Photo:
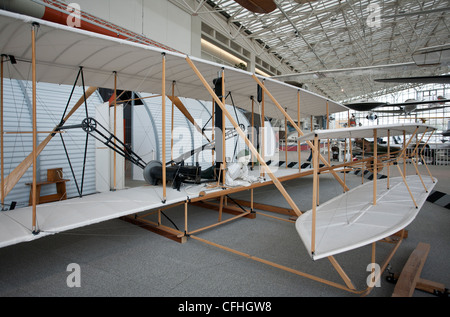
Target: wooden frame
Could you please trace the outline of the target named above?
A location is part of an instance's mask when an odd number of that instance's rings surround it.
[[[37,179],[36,181],[37,167],[36,165],[37,161],[37,128],[36,101],[37,97],[36,92],[36,36],[36,29],[40,26],[37,24],[33,24],[32,27],[31,39],[32,47],[32,116],[33,142],[32,159],[33,170],[32,193],[31,192],[32,200],[32,230],[34,234],[37,234],[39,231],[37,227],[36,218],[37,220],[36,211],[37,189]]]
[[[260,165],[263,173],[269,175],[271,181],[263,184],[259,183],[243,188],[227,188],[222,184],[223,190],[219,192],[208,193],[201,197],[164,207],[158,208],[158,223],[151,222],[144,219],[145,215],[138,217],[128,217],[123,218],[134,223],[143,224],[152,230],[169,234],[178,241],[185,242],[190,237],[226,250],[263,263],[354,293],[366,294],[371,288],[357,292],[350,279],[333,256],[327,257],[332,265],[342,278],[345,285],[335,283],[259,258],[204,240],[195,236],[196,233],[207,230],[243,217],[251,216],[255,207],[266,207],[253,203],[253,189],[270,184],[274,184],[290,206],[289,212],[295,217],[299,217],[303,214],[282,184],[282,181],[313,174],[313,193],[312,204],[313,214],[311,251],[315,251],[315,214],[319,199],[319,176],[321,172],[327,171],[331,173],[347,192],[348,187],[335,170],[337,166],[330,166],[330,159],[326,160],[320,153],[319,140],[316,134],[313,142],[307,141],[313,152],[313,171],[301,172],[299,155],[299,172],[285,177],[276,177],[267,165],[264,159],[265,154],[264,145],[264,99],[266,94],[285,117],[286,129],[288,121],[296,129],[299,136],[303,135],[300,127],[300,94],[298,90],[298,120],[297,124],[288,114],[287,109],[282,107],[259,78],[254,73],[252,77],[262,89],[262,120],[261,124],[263,128],[262,139],[262,150],[261,155],[253,144],[253,137],[251,142],[225,107],[225,71],[222,67],[222,101],[215,93],[190,58],[186,56],[186,61],[213,99],[222,110],[223,129],[225,130],[225,115],[236,130]],[[36,117],[36,62],[35,29],[37,25],[33,24],[32,31],[33,123],[33,151],[7,178],[3,179],[3,164],[2,168],[2,201],[12,187],[25,172],[29,166],[33,164],[33,181],[32,185],[33,209],[32,219],[33,225],[33,232],[38,233],[36,222],[36,158],[53,136],[58,130],[58,126],[38,147],[36,143],[37,138]],[[217,208],[219,212],[218,221],[202,228],[190,229],[188,225],[188,205],[211,198],[219,198],[220,202]],[[161,87],[162,133],[162,174],[163,198],[162,203],[166,203],[167,196],[166,189],[166,132],[166,99],[166,55],[162,53]],[[233,217],[223,221],[222,212],[228,211],[237,212],[231,207],[226,205],[225,195],[244,190],[251,190],[250,211],[240,211]],[[162,225],[160,216],[163,209],[174,207],[176,205],[184,205],[184,232]],[[92,86],[65,117],[64,121],[68,119],[78,108],[97,88]],[[223,150],[222,154],[223,164],[220,173],[223,173],[222,179],[225,183],[226,162],[225,155],[225,135],[223,131],[222,136]],[[374,173],[376,175],[378,160],[382,161],[383,157],[377,155],[377,149],[375,144]],[[403,238],[403,234],[395,245],[393,251],[383,266],[385,268],[388,262],[397,249]],[[373,203],[376,204],[376,176],[374,180],[374,192]],[[397,158],[406,160],[405,148]],[[360,162],[350,162],[341,165],[345,167],[356,165]],[[373,244],[371,260],[375,262],[375,244]],[[116,94],[117,73],[114,71],[114,90]],[[327,102],[327,127],[329,127],[329,111]],[[398,166],[406,185],[405,175]],[[324,163],[326,167],[320,168],[319,161]],[[377,134],[374,129],[374,137],[376,145]],[[2,58],[2,81],[3,79],[3,56]],[[413,152],[417,155],[418,145]],[[300,141],[298,141],[298,151],[300,152]],[[3,101],[0,109],[3,114]],[[2,99],[3,97],[3,81],[2,83]],[[114,120],[117,114],[114,110]],[[252,124],[254,115],[252,110]],[[3,130],[3,116],[1,120]],[[388,160],[392,154],[388,153]],[[114,103],[116,108],[117,97]]]
[[[252,76],[255,81],[261,86],[263,90],[269,97],[277,107],[287,119],[290,122],[300,135],[303,135],[303,133],[296,123],[293,120],[286,112],[283,108],[274,97],[255,75],[253,74]],[[340,184],[348,191],[348,187],[344,184],[342,180],[333,169],[329,170],[331,171],[333,175]],[[327,160],[319,153],[319,158],[325,165],[329,167],[331,166]],[[314,145],[309,141],[307,141],[308,145],[312,148],[314,148]]]
[[[165,105],[166,93],[165,86],[166,78],[165,73],[166,67],[166,62],[165,53],[162,53],[162,80],[161,78],[162,86],[161,96],[162,104],[162,146],[162,177],[163,193],[163,197],[162,202],[165,203],[167,198],[166,187],[166,132],[166,110]]]
[[[301,213],[297,206],[276,177],[273,174],[268,167],[264,160],[253,145],[248,139],[237,123],[229,113],[225,106],[217,96],[212,89],[208,84],[205,79],[195,66],[189,57],[186,57],[186,60],[198,77],[215,101],[219,106],[232,124],[242,139],[243,139],[250,150],[255,156],[259,162],[263,167],[278,189],[298,216]]]
[[[414,251],[412,252],[400,274],[389,277],[397,282],[393,292],[392,297],[411,297],[416,289],[437,295],[441,294],[443,295],[448,294],[448,290],[443,283],[426,280],[420,277],[420,275],[430,250],[430,245],[427,243],[420,242]]]

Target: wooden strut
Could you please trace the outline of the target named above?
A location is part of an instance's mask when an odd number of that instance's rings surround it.
[[[401,156],[403,157],[403,174],[406,175],[406,157],[405,153],[406,149],[409,144],[409,142],[407,146],[406,143],[406,132],[404,129],[403,134],[403,147]],[[412,135],[410,140],[412,140],[413,135]]]
[[[265,96],[264,89],[262,89],[261,92],[261,114],[260,118],[261,130],[260,134],[261,134],[260,138],[261,142],[260,147],[262,158],[265,162]],[[265,177],[264,168],[262,168],[260,172],[260,176],[264,178]],[[262,83],[261,84],[261,89],[264,85],[264,82]]]
[[[215,108],[214,101],[213,99],[211,104],[212,106],[211,113],[212,111],[211,122],[211,129],[212,133],[211,138],[212,142],[215,142]],[[211,164],[213,167],[214,163],[214,151],[215,147],[212,147],[211,152],[211,160],[212,160]]]
[[[345,138],[344,145],[344,162],[346,162],[347,146],[347,138]],[[345,184],[346,181],[346,173],[343,174],[343,180]],[[351,138],[349,138],[349,142],[351,145]],[[350,151],[349,153],[351,153]],[[344,191],[345,193],[345,190]]]
[[[408,191],[413,202],[415,207],[418,208],[418,206],[407,183],[405,175],[406,173],[406,165],[405,167],[406,158],[405,154],[407,146],[409,146],[409,145],[417,131],[419,127],[417,127],[406,144],[405,143],[405,137],[404,139],[404,147],[400,155],[398,156],[397,161],[397,167],[405,185],[406,185]],[[399,165],[399,161],[401,157],[403,157],[404,163],[403,170],[403,174]],[[403,134],[405,136],[405,130]]]
[[[387,133],[387,156],[389,160],[390,158],[390,130],[388,130]],[[390,163],[388,163],[387,166],[387,189],[391,188],[390,187]],[[364,146],[363,147],[364,149]]]
[[[153,222],[142,217],[137,218],[130,216],[125,216],[120,218],[120,219],[131,223],[139,226],[144,229],[151,231],[163,236],[180,243],[186,243],[187,239],[183,232],[161,224],[159,217],[158,223]]]
[[[154,95],[142,97],[126,99],[124,100],[119,100],[119,98],[127,91],[123,91],[120,95],[116,97],[115,102],[118,104],[120,104],[132,101],[147,99],[152,98],[157,98],[162,96],[160,95]]]
[[[313,165],[313,182],[312,205],[312,221],[311,244],[311,252],[314,256],[315,250],[315,238],[316,218],[317,200],[318,178],[318,158],[319,140],[317,135],[315,135],[314,140],[313,159],[312,157]]]
[[[287,165],[288,159],[288,131],[287,120],[285,116],[285,160],[286,164],[285,168],[287,169],[288,167],[288,163]],[[286,110],[287,112],[287,107]]]
[[[348,290],[352,292],[357,293],[353,290],[349,290],[346,286],[333,282],[324,279],[313,275],[296,270],[276,263],[271,261],[265,260],[261,258],[253,256],[243,252],[238,251],[228,247],[209,241],[198,237],[192,234],[190,237],[203,243],[214,246],[227,251],[244,257],[252,260],[272,266],[295,274],[301,276],[323,283],[330,285],[343,290]]]
[[[175,85],[175,81],[173,81],[172,84],[172,95],[170,96],[165,96],[170,99],[172,103],[172,109],[175,105],[181,113],[193,124],[197,131],[203,135],[208,142],[210,142],[210,140],[206,135],[202,129],[197,123],[187,109],[180,99],[176,96],[174,94]],[[172,116],[173,118],[173,113]]]
[[[364,296],[368,295],[381,277],[381,272],[384,272],[389,264],[392,258],[400,246],[403,241],[405,237],[405,229],[402,229],[398,234],[398,239],[395,243],[395,245],[385,259],[379,270],[380,274],[375,274],[374,278],[372,281],[372,285],[369,285],[366,290],[362,292],[362,296]],[[375,256],[374,251],[373,249],[372,258],[373,260]]]
[[[162,174],[163,194],[163,198],[162,202],[165,203],[166,201],[166,137],[165,133],[166,129],[165,124],[166,126],[166,117],[165,100],[166,96],[165,87],[165,69],[166,64],[165,53],[162,53],[162,90],[161,94],[162,98],[161,97],[162,103],[162,110],[161,108],[162,114],[162,163],[163,161],[162,168]]]
[[[372,274],[375,274],[376,269],[375,265],[376,261],[376,242],[372,242],[372,254],[371,261],[372,265],[371,270]],[[376,276],[373,276],[372,281],[372,283],[375,283],[376,280]]]
[[[423,164],[424,164],[431,179],[434,184],[435,182],[435,181],[427,165],[422,153],[429,141],[431,137],[434,133],[437,130],[433,130],[432,132],[423,146],[420,152],[420,155],[422,159]]]
[[[256,76],[254,73],[252,76],[257,83],[261,86],[263,90],[269,97],[274,103],[277,107],[288,120],[297,131],[297,132],[303,136],[303,133],[299,127],[291,117],[284,110],[278,102],[268,90],[261,82]],[[331,172],[338,182],[344,187],[346,191],[350,190],[334,170],[331,170]],[[319,153],[319,158],[326,166],[331,167],[331,166],[327,160],[320,154]],[[314,148],[314,145],[308,140],[307,139],[307,144],[312,148]]]
[[[417,165],[418,155],[418,147],[428,129],[427,127],[426,129],[422,135],[422,137],[418,141],[415,147],[411,156],[411,157],[414,156],[414,159],[411,159],[412,162],[416,171],[416,173],[419,177],[424,188],[426,193],[428,193],[428,190],[424,182],[420,173]]]
[[[118,72],[114,71],[114,119],[114,135],[117,135],[117,121],[116,123],[117,115],[117,73]],[[113,189],[116,190],[116,174],[117,176],[116,169],[116,151],[113,151],[113,162],[114,166],[113,171]],[[116,147],[116,140],[114,137],[114,150]]]
[[[240,205],[248,207],[252,208],[251,209],[251,210],[255,209],[276,213],[291,216],[295,216],[295,215],[292,209],[270,205],[259,203],[255,203],[253,200],[253,189],[251,189],[251,201],[247,201],[238,199],[234,199],[234,201]]]
[[[251,141],[253,145],[254,143],[254,134],[255,130],[254,119],[254,99],[252,95],[251,100],[252,107],[251,118],[251,125],[252,129],[251,136]],[[253,152],[251,155],[251,159],[252,169],[254,168],[254,159]]]
[[[65,131],[55,131],[57,132],[51,131],[19,131],[15,132],[3,132],[3,134],[30,134],[35,133],[40,134],[59,133],[65,133]]]
[[[329,129],[329,110],[328,99],[326,102],[326,128]],[[328,157],[328,161],[331,165],[331,158],[330,143],[330,139],[327,139],[327,143]]]
[[[36,180],[37,168],[36,164],[37,162],[37,150],[36,146],[37,140],[37,133],[36,135],[37,127],[37,117],[36,104],[37,106],[36,98],[37,100],[36,91],[36,29],[40,26],[33,22],[32,29],[32,35],[31,33],[32,41],[32,110],[33,144],[32,156],[33,158],[32,163],[33,167],[32,194],[32,231],[34,235],[38,233],[37,225],[36,204],[37,178]]]
[[[282,184],[280,182],[270,170],[265,162],[254,146],[253,146],[232,116],[230,115],[225,106],[217,96],[212,89],[208,84],[203,76],[198,70],[189,57],[186,57],[186,60],[200,80],[222,110],[234,127],[242,139],[243,139],[250,150],[256,157],[260,164],[266,169],[268,174],[272,180],[274,184],[282,194],[297,216],[301,216],[301,212],[295,203],[286,191]]]
[[[227,166],[226,161],[226,141],[225,136],[226,126],[225,115],[224,117],[222,113],[222,131],[221,135],[222,139],[222,162],[223,166],[222,173],[222,183],[225,187],[226,179],[226,170]],[[225,75],[224,68],[222,68],[221,84],[222,92],[222,104],[225,105]],[[226,110],[222,109],[224,113],[224,111]]]
[[[174,102],[175,98],[174,93],[175,85],[175,81],[173,81],[172,84],[172,95],[170,99],[171,99],[171,161],[173,161],[173,143],[174,125]]]
[[[373,130],[374,136],[374,142],[373,149],[374,153],[373,164],[373,205],[376,205],[377,199],[377,183],[378,165],[377,144],[378,144],[377,139],[377,130],[375,129]]]
[[[256,261],[306,278],[352,293],[364,296],[368,295],[371,291],[376,282],[380,277],[381,274],[375,275],[372,287],[370,284],[366,289],[360,290],[356,290],[354,286],[348,277],[339,265],[334,257],[328,257],[328,258],[335,269],[336,269],[346,285],[344,285],[321,278],[307,273],[278,264],[274,262],[270,261],[239,251],[193,235],[189,237],[201,242],[244,257],[248,259]],[[391,251],[386,258],[381,267],[380,273],[383,272],[386,268],[403,240],[403,234],[401,234],[400,239],[395,244]]]
[[[297,90],[297,122],[300,127],[300,90]],[[299,172],[301,172],[301,144],[299,140],[298,139],[297,144],[298,163]],[[301,137],[300,132],[298,132],[298,137]]]
[[[335,269],[342,278],[349,289],[354,290],[356,290],[355,286],[353,284],[350,279],[347,275],[343,270],[342,267],[341,267],[333,256],[329,256],[328,258],[331,263]]]

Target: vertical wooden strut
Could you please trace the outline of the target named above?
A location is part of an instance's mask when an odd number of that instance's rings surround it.
[[[423,152],[431,137],[434,133],[437,130],[433,130],[431,134],[429,136],[427,140],[423,146],[420,152],[420,155],[429,175],[433,183],[435,183],[435,181],[427,165],[424,157],[423,156],[422,152]]]
[[[300,128],[300,90],[297,90],[297,123]],[[301,145],[300,141],[297,141],[297,145],[298,159],[299,173],[301,170]],[[301,137],[300,132],[298,132],[298,137]]]
[[[165,84],[165,64],[166,60],[165,57],[165,53],[162,53],[162,93],[161,91],[162,99],[162,172],[163,194],[163,198],[162,202],[165,203],[166,201],[166,133],[165,135],[166,129],[165,127],[166,123],[166,116],[165,101],[166,97]]]
[[[329,129],[329,110],[328,99],[326,102],[326,128]],[[331,165],[331,160],[330,143],[330,139],[327,139],[328,158],[328,161]],[[345,173],[344,174],[345,176]]]
[[[185,235],[188,231],[188,201],[185,201],[184,205],[185,221]]]
[[[254,100],[253,96],[251,97],[252,105],[251,123],[252,128],[251,137],[251,142],[254,146],[254,134],[255,130],[254,121]],[[252,170],[254,167],[254,156],[252,152],[251,158],[252,166]]]
[[[428,190],[424,182],[420,173],[417,165],[418,159],[418,147],[428,129],[427,127],[426,129],[422,135],[422,137],[417,142],[413,152],[414,158],[413,160],[412,158],[412,162],[415,168],[416,172],[416,173],[419,177],[424,188],[427,193],[428,191]],[[416,136],[416,141],[417,139],[417,134]]]
[[[116,123],[117,117],[117,73],[118,72],[114,71],[114,119],[114,135],[117,135],[117,121]],[[113,171],[113,188],[115,191],[116,187],[116,180],[117,176],[116,169],[116,151],[113,151],[113,162],[114,166]],[[116,148],[116,141],[114,138],[114,148]]]
[[[298,217],[302,214],[298,207],[286,191],[278,179],[274,176],[261,156],[242,130],[234,119],[226,109],[224,105],[214,92],[205,79],[193,63],[191,59],[187,55],[186,60],[197,76],[213,98],[222,110],[236,130],[237,132],[244,141],[248,147],[250,151],[254,154],[261,165],[263,167],[266,169],[268,174],[277,188],[284,197],[295,213]]]
[[[373,275],[371,282],[373,286],[374,284],[375,286],[376,278],[375,274],[376,266],[375,268],[376,258],[376,242],[374,242],[373,241],[372,246],[371,265],[371,272]]]
[[[406,177],[406,146],[407,148],[406,141],[406,133],[404,129],[403,132],[403,150],[402,154],[403,160],[403,173]],[[411,140],[412,138],[414,136],[411,136]],[[408,144],[409,146],[409,141]],[[416,130],[417,132],[417,129]]]
[[[373,130],[374,136],[374,150],[373,169],[373,205],[376,205],[377,185],[377,166],[378,162],[377,149],[377,130],[375,129]]]
[[[262,88],[264,85],[264,80],[261,84],[261,89],[262,87],[261,94],[261,117],[260,119],[261,123],[261,127],[260,136],[261,134],[260,141],[261,139],[260,148],[262,157],[265,163],[266,156],[265,158],[265,96],[264,89]],[[260,176],[264,178],[264,170],[262,167],[261,170]]]
[[[344,145],[344,162],[347,162],[346,156],[347,152],[347,138],[345,138]],[[345,184],[346,181],[346,174],[344,171],[343,176],[343,180]],[[351,138],[349,138],[349,143],[351,143]],[[364,158],[364,153],[363,156]],[[344,191],[345,193],[345,190]]]
[[[365,162],[362,162],[361,169],[361,181],[363,185],[364,182],[364,172]],[[364,143],[365,145],[364,141],[365,142],[363,138],[362,140],[362,156],[364,159],[365,155],[365,148]],[[388,133],[389,135],[389,131],[388,129]],[[389,179],[388,182],[389,184]]]
[[[32,231],[34,235],[38,233],[36,217],[36,203],[37,199],[36,194],[37,185],[36,180],[37,168],[36,164],[37,160],[37,129],[36,94],[36,30],[39,26],[39,24],[33,22],[31,35],[32,39],[32,115],[33,137],[33,148],[32,152],[33,160],[33,170],[32,193]]]
[[[419,127],[417,127],[411,136],[411,137],[407,143],[406,144],[405,135],[405,130],[403,131],[404,139],[404,148],[403,148],[401,153],[397,158],[397,167],[405,185],[416,208],[418,208],[418,206],[407,183],[406,178],[405,168],[405,164],[406,150],[414,136],[418,130]],[[399,165],[399,161],[401,157],[403,157],[404,163],[404,169],[403,174]]]
[[[387,155],[388,159],[387,168],[387,189],[390,189],[390,155],[390,131],[388,128],[387,135]]]
[[[173,142],[174,118],[174,93],[175,81],[172,82],[172,86],[171,111],[171,162],[173,159]]]
[[[312,206],[312,220],[311,243],[311,253],[314,254],[315,252],[315,238],[316,216],[317,199],[318,179],[319,176],[318,171],[319,167],[318,164],[319,142],[318,136],[316,134],[314,138],[313,149],[313,156],[312,160],[313,168],[313,183]]]
[[[288,141],[287,137],[288,133],[287,118],[285,116],[285,166],[286,164],[285,168],[288,168],[288,150],[287,145],[288,147]],[[287,112],[287,107],[286,110],[285,108],[286,112]]]
[[[214,100],[212,100],[212,116],[211,120],[212,124],[212,134],[211,138],[212,142],[215,142],[215,111]],[[213,146],[211,151],[212,161],[212,165],[214,165],[214,151],[215,147]]]
[[[223,185],[225,185],[226,179],[226,165],[227,167],[226,160],[226,137],[225,139],[226,131],[226,124],[225,117],[226,116],[222,115],[222,157],[223,167],[222,174],[223,172],[222,181]],[[226,105],[225,100],[225,81],[224,76],[225,76],[224,72],[224,68],[222,68],[222,79],[221,77],[222,85],[222,101],[223,105]]]

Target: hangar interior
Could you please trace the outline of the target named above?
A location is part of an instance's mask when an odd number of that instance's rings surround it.
[[[391,297],[396,286],[392,272],[399,273],[418,244],[425,241],[431,248],[422,273],[423,279],[440,282],[432,291],[416,289],[412,296],[448,296],[448,280],[449,206],[450,161],[449,64],[450,58],[448,1],[431,0],[427,1],[332,1],[274,0],[272,6],[251,7],[248,1],[217,0],[145,0],[119,1],[5,0],[0,3],[0,10],[105,35],[179,54],[270,78],[323,98],[339,108],[330,115],[301,116],[286,110],[292,121],[282,112],[266,112],[256,103],[254,112],[236,102],[231,93],[225,96],[225,106],[231,118],[224,119],[227,135],[224,157],[231,167],[248,148],[241,135],[232,132],[234,120],[249,139],[255,138],[266,162],[277,162],[280,170],[309,164],[313,151],[307,140],[298,141],[298,129],[304,131],[419,123],[433,126],[435,132],[414,137],[411,144],[426,143],[426,164],[420,163],[419,168],[429,170],[438,180],[414,221],[408,227],[408,236],[382,273],[381,286],[372,287],[369,296]],[[274,217],[267,210],[258,212],[255,218],[222,216],[222,208],[246,210],[242,205],[249,199],[249,190],[232,192],[220,201],[220,226],[209,228],[209,221],[218,217],[198,201],[189,204],[189,226],[208,228],[177,243],[145,229],[146,223],[112,219],[32,241],[0,248],[0,296],[264,296],[280,297],[355,296],[356,291],[347,292],[334,282],[335,277],[322,261],[311,261],[295,231],[292,214]],[[217,102],[213,98],[195,99],[181,96],[175,100],[177,86],[174,82],[164,97],[149,91],[99,87],[86,99],[85,110],[76,113],[64,124],[76,126],[88,115],[122,142],[125,148],[146,162],[174,160],[214,139],[214,118]],[[35,141],[30,131],[52,131],[67,109],[86,94],[83,75],[70,78],[74,85],[38,81],[34,88],[30,67],[27,74],[18,70],[14,56],[2,52],[2,181],[33,151],[33,144],[44,142],[48,134],[37,132]],[[63,199],[68,202],[79,197],[148,186],[141,168],[100,140],[89,141],[82,129],[70,129],[54,137],[36,159],[36,182],[49,180],[49,171],[59,170],[64,183]],[[30,167],[2,200],[2,212],[32,206],[33,171]],[[285,189],[302,211],[310,210],[313,174],[292,180],[286,171]],[[370,254],[370,245],[338,256],[341,265],[362,280],[357,288],[365,287],[369,261],[361,256]],[[323,143],[317,151],[336,165],[353,159],[357,145],[342,138]],[[278,206],[277,211],[293,208],[288,199],[272,185],[251,188],[251,202],[263,207]],[[187,233],[186,206],[178,203],[173,208],[150,215],[156,223]],[[330,171],[321,176],[320,191],[321,205],[340,194],[342,189]],[[206,170],[214,164],[214,152],[209,149],[184,158],[182,166]],[[66,266],[73,262],[86,268],[82,287],[73,288],[66,285]],[[410,140],[404,135],[391,136],[367,137],[382,147],[391,144],[405,145]],[[378,178],[346,171],[341,175],[350,188]],[[326,277],[327,287],[297,272],[305,269]],[[54,186],[41,186],[40,195],[55,200]],[[108,80],[119,87],[128,81],[118,70],[116,79],[112,73]],[[416,174],[415,165],[405,160],[400,163],[405,174]],[[42,262],[28,271],[33,257],[38,257]],[[382,245],[376,250],[389,258],[389,250]],[[33,125],[33,103],[37,110],[37,127]],[[281,264],[266,267],[264,257]],[[294,275],[282,269],[295,267]],[[377,103],[378,107],[363,107],[368,103]],[[392,174],[403,173],[392,166]],[[386,167],[377,172],[385,177]],[[342,276],[339,265],[331,264]],[[196,187],[188,182],[186,190]]]

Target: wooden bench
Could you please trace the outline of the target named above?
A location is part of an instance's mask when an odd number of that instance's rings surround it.
[[[63,200],[67,199],[66,188],[66,183],[70,179],[62,179],[62,168],[51,169],[47,170],[47,181],[36,182],[36,204],[38,204],[56,201]],[[52,184],[56,184],[56,194],[53,194],[44,196],[40,196],[42,186],[46,185],[50,185]],[[32,205],[33,201],[33,197],[32,183],[25,183],[32,188],[30,188],[29,205]]]
[[[411,297],[416,289],[428,292],[434,294],[444,294],[448,292],[445,286],[441,283],[430,281],[420,278],[420,275],[428,255],[430,248],[429,244],[420,242],[409,258],[398,278],[392,297]]]

